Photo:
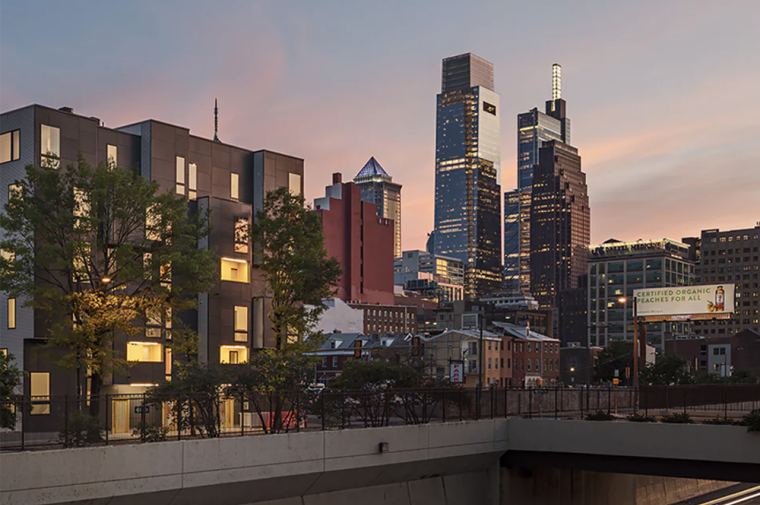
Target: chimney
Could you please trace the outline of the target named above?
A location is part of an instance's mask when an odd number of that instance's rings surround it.
[[[340,173],[333,173],[333,184],[341,184],[342,182],[342,174]]]

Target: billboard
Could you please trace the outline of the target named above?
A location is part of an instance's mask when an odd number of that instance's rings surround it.
[[[696,318],[728,318],[734,311],[735,306],[734,297],[734,284],[728,284],[692,286],[657,288],[647,288],[634,290],[634,296],[637,301],[637,315],[651,321],[660,318],[664,320]]]
[[[450,363],[450,372],[449,376],[452,383],[458,384],[464,382],[464,362],[460,360],[452,360]]]

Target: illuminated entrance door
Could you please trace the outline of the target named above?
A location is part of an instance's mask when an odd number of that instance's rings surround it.
[[[115,399],[112,403],[112,433],[129,433],[129,400],[123,399]]]
[[[222,429],[230,429],[234,428],[234,402],[235,402],[233,398],[222,398],[220,405],[220,412],[221,416],[220,423]]]

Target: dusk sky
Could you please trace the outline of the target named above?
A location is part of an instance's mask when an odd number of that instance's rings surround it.
[[[322,196],[335,170],[352,179],[371,155],[402,185],[403,249],[423,248],[433,223],[436,94],[440,92],[441,58],[471,51],[495,64],[495,87],[501,98],[502,192],[516,187],[516,114],[544,104],[551,96],[551,64],[562,64],[563,90],[572,124],[572,142],[579,150],[588,179],[592,213],[592,241],[692,236],[707,228],[749,228],[760,220],[760,0],[711,0],[611,2],[339,1],[140,1],[110,2],[3,0],[0,4],[0,110],[8,111],[34,102],[52,107],[71,106],[80,114],[98,117],[111,128],[149,118],[189,127],[193,134],[212,138],[214,97],[220,100],[220,140],[254,150],[264,148],[305,158],[307,200]]]

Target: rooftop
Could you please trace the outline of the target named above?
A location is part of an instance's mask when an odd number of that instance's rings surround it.
[[[365,177],[378,176],[389,176],[375,158],[371,157],[369,160],[360,171],[355,178],[355,180],[361,178]]]

